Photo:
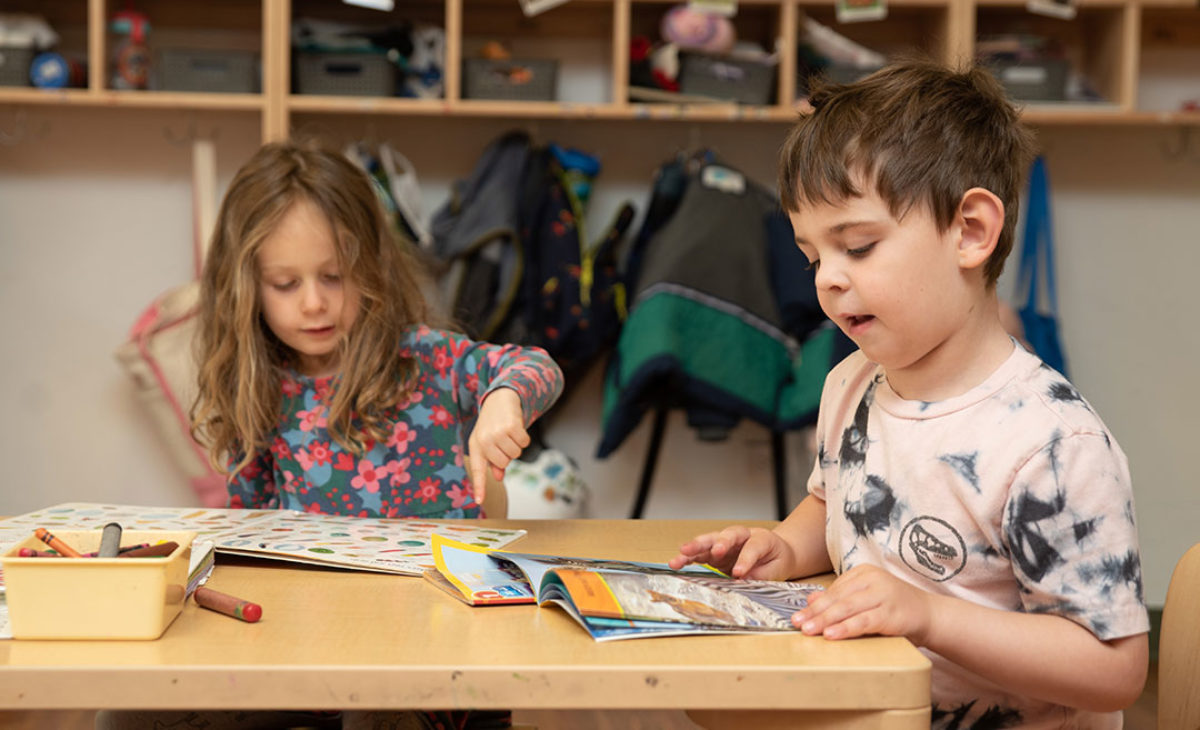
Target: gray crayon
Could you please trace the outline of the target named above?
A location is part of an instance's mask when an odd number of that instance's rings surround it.
[[[114,558],[118,556],[122,529],[121,525],[115,522],[110,522],[103,527],[101,541],[97,556],[103,558]]]

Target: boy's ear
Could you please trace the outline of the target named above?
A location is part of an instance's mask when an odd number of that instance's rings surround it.
[[[996,245],[1004,223],[1004,206],[1002,201],[993,193],[983,188],[977,187],[968,190],[961,199],[958,212],[961,227],[958,248],[959,265],[965,269],[972,269],[981,266],[988,260]]]

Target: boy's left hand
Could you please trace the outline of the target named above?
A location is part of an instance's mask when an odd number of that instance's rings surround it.
[[[808,635],[822,635],[828,639],[842,639],[874,634],[906,637],[919,646],[923,644],[931,619],[931,595],[872,565],[858,565],[840,576],[825,590],[809,596],[808,607],[793,615],[791,623]]]
[[[486,495],[486,475],[489,468],[498,482],[503,480],[506,466],[530,444],[531,439],[526,430],[520,397],[511,388],[501,387],[487,395],[480,409],[475,426],[468,440],[469,468],[476,501],[481,505]]]

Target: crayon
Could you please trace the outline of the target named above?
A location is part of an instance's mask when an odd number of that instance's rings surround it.
[[[145,548],[151,546],[151,543],[137,543],[139,544],[134,544],[123,546],[119,548],[117,557],[121,557],[125,553],[129,552],[136,549]],[[83,554],[84,557],[98,557],[98,552],[88,552]]]
[[[52,551],[45,551],[28,548],[19,548],[18,557],[63,557],[56,552]]]
[[[122,528],[120,524],[115,522],[109,522],[102,529],[101,543],[97,552],[97,557],[106,558],[117,557],[119,551]]]
[[[60,554],[67,557],[77,558],[82,557],[81,554],[46,530],[45,528],[36,528],[35,533],[36,537],[44,542]]]
[[[262,617],[262,608],[257,604],[201,586],[195,589],[194,596],[197,604],[201,606],[247,622],[256,622]]]
[[[140,546],[118,554],[118,557],[124,558],[145,557],[162,557],[170,555],[178,546],[177,542],[173,541],[168,541],[151,545]]]

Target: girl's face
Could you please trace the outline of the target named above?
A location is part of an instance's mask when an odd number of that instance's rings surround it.
[[[359,312],[360,298],[357,288],[343,274],[339,266],[334,229],[320,209],[306,199],[300,199],[286,212],[279,225],[263,242],[257,254],[260,303],[264,318],[271,331],[295,353],[300,373],[315,377],[331,375],[338,370],[339,342],[347,336]]]

